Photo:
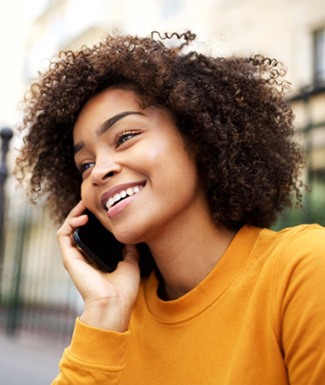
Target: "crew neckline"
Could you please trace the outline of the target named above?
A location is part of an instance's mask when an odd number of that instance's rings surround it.
[[[174,323],[183,322],[193,317],[203,311],[212,303],[217,301],[242,272],[261,230],[260,228],[248,226],[243,226],[237,233],[231,242],[223,255],[214,267],[204,279],[193,289],[178,299],[166,301],[158,298],[158,280],[154,272],[150,275],[144,286],[145,302],[148,310],[154,318],[165,323]]]

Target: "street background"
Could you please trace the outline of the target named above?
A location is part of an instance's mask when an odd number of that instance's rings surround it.
[[[52,341],[44,341],[44,339],[32,338],[22,338],[20,337],[10,338],[0,334],[0,385],[43,385],[50,384],[57,374],[59,361],[65,346],[64,343],[59,344]]]
[[[14,133],[6,159],[8,170],[4,201],[0,203],[0,210],[5,219],[5,227],[0,252],[0,385],[49,385],[58,371],[58,364],[64,348],[69,343],[75,319],[81,312],[82,302],[61,264],[61,260],[55,238],[56,228],[52,223],[42,201],[38,206],[30,205],[12,174],[16,155],[21,142],[16,127],[22,116],[22,104],[24,93],[40,71],[49,65],[49,59],[61,49],[77,49],[86,44],[92,44],[104,37],[107,32],[117,31],[145,36],[154,30],[161,32],[183,32],[189,30],[197,34],[197,42],[190,48],[220,56],[238,55],[251,56],[258,53],[284,62],[288,70],[286,79],[292,83],[292,89],[288,97],[296,116],[297,135],[305,149],[307,161],[303,176],[305,181],[311,188],[311,193],[304,195],[304,209],[287,211],[275,225],[275,229],[302,223],[317,222],[325,226],[325,0],[86,0],[12,0],[0,2],[0,45],[1,49],[0,72],[0,128],[10,127]]]

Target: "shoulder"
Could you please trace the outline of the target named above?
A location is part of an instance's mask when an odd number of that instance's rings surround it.
[[[268,243],[269,247],[273,248],[273,252],[281,259],[286,257],[297,258],[312,255],[317,255],[322,256],[325,260],[325,227],[317,224],[313,224],[309,225],[300,225],[282,230],[277,232],[266,229],[261,231],[260,238]]]
[[[296,240],[317,239],[325,244],[325,227],[318,224],[302,224],[292,227],[286,228],[278,232],[278,235],[284,239],[293,241]]]
[[[315,224],[310,225],[301,225],[279,231],[274,236],[273,254],[275,258],[275,278],[278,286],[283,284],[283,289],[293,285],[305,287],[312,291],[318,286],[318,290],[325,292],[325,227]]]
[[[315,256],[321,258],[325,261],[325,227],[317,224],[313,224],[311,225],[301,225],[285,229],[279,232],[277,246],[280,250],[279,251],[283,258],[287,257],[306,258]]]
[[[281,231],[277,233],[278,240],[277,267],[273,290],[273,300],[274,320],[280,331],[282,344],[285,354],[289,377],[295,384],[298,377],[297,383],[307,383],[311,377],[315,378],[323,378],[324,372],[324,350],[325,326],[324,322],[325,316],[325,228],[318,225],[301,225]]]
[[[255,253],[260,256],[265,255],[266,264],[273,272],[269,271],[269,278],[273,277],[274,282],[277,292],[282,285],[283,291],[290,284],[294,282],[313,281],[318,280],[319,282],[324,281],[324,289],[325,287],[325,227],[317,224],[300,225],[279,231],[275,231],[267,229],[262,229],[259,234],[258,241],[255,248]]]

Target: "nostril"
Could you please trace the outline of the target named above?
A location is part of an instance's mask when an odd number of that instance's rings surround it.
[[[97,159],[96,163],[93,168],[91,174],[92,178],[92,182],[96,185],[99,185],[107,182],[110,178],[114,176],[118,173],[121,172],[122,168],[120,164],[116,162],[114,162],[102,160]]]
[[[112,177],[114,175],[114,171],[111,171],[107,173],[103,176],[103,179],[106,179]]]

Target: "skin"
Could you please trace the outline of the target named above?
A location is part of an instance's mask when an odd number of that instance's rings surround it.
[[[82,201],[73,209],[58,232],[58,238],[64,265],[86,303],[80,320],[95,327],[123,332],[127,328],[140,283],[137,251],[133,244],[144,241],[148,244],[163,278],[163,284],[167,299],[176,299],[193,289],[211,270],[222,256],[235,234],[222,226],[216,227],[212,221],[204,189],[195,160],[195,154],[187,149],[170,113],[165,109],[152,106],[142,110],[134,91],[116,89],[106,89],[89,100],[79,115],[74,128],[75,162],[83,177],[81,188]],[[98,271],[89,265],[75,246],[71,236],[75,228],[87,222],[87,216],[81,214],[86,207],[95,214],[105,227],[126,245],[124,259],[113,273],[105,273]],[[143,187],[140,192],[122,201],[108,211],[103,205],[113,188],[118,190],[138,184]]]

